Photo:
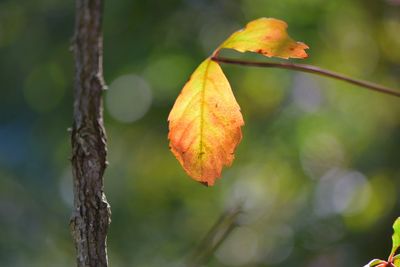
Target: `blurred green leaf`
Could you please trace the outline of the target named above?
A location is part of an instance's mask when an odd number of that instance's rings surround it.
[[[366,265],[363,267],[372,267],[380,265],[378,264],[386,263],[385,261],[378,259],[374,259],[372,260]]]
[[[398,218],[397,218],[393,225],[394,232],[392,236],[392,248],[390,256],[391,259],[396,252],[400,246],[400,217]]]

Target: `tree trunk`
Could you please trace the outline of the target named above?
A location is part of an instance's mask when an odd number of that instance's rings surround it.
[[[73,187],[74,195],[74,209],[70,224],[76,250],[78,267],[101,267],[108,266],[106,239],[111,213],[103,189],[103,175],[107,164],[106,159],[106,136],[103,121],[102,93],[105,88],[102,70],[102,0],[76,0],[76,11],[75,32],[73,42],[73,48],[75,63],[74,106],[72,134],[71,138],[72,148]]]

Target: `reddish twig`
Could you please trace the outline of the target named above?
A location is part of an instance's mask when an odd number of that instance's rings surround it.
[[[210,59],[217,62],[231,64],[257,67],[276,68],[287,69],[305,72],[324,76],[336,79],[343,81],[374,91],[398,97],[400,97],[400,91],[377,84],[362,80],[350,78],[341,74],[310,65],[302,64],[291,63],[275,62],[258,62],[239,60],[220,57],[215,56]]]

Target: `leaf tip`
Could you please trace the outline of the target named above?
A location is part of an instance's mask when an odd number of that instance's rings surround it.
[[[199,183],[207,187],[212,187],[214,184],[214,182],[212,181],[199,181]]]

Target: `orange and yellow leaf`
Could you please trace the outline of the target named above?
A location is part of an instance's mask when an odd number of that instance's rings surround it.
[[[222,167],[231,165],[234,158],[234,150],[242,138],[241,127],[244,123],[242,116],[240,112],[240,108],[235,99],[229,83],[219,65],[215,62],[208,58],[200,64],[200,65],[194,72],[178,97],[168,117],[169,125],[169,132],[170,148],[186,172],[194,179],[207,185],[213,185],[216,179],[221,176]]]
[[[245,28],[234,33],[216,50],[216,54],[221,48],[227,48],[234,49],[240,52],[245,52],[247,51],[259,53],[269,57],[292,58],[306,58],[307,54],[304,50],[309,48],[306,44],[292,40],[288,35],[286,31],[287,25],[284,21],[271,18],[259,18],[259,19],[249,22]]]

